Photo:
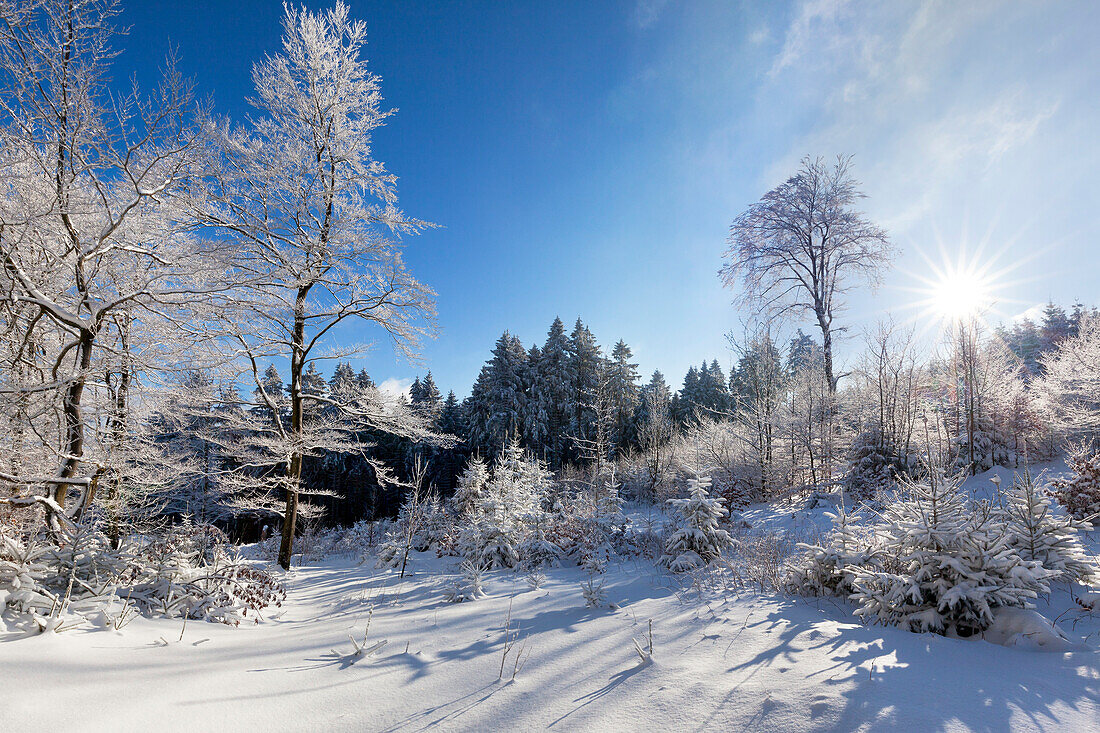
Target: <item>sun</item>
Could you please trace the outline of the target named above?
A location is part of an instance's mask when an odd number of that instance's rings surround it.
[[[931,283],[929,289],[929,307],[944,320],[952,322],[968,321],[978,317],[990,308],[994,302],[993,285],[990,278],[972,268],[961,269],[945,268],[939,275],[938,279]]]
[[[906,305],[914,311],[908,320],[917,325],[922,333],[942,329],[953,330],[978,324],[988,327],[1012,318],[1011,311],[1004,309],[1023,302],[1007,297],[1012,287],[1032,278],[1013,277],[1025,264],[1026,258],[1013,258],[1007,263],[1007,247],[990,252],[986,240],[974,247],[968,246],[965,239],[952,245],[939,241],[939,258],[934,258],[920,249],[916,250],[925,263],[922,272],[910,272],[914,285],[900,288],[913,294],[913,300]]]

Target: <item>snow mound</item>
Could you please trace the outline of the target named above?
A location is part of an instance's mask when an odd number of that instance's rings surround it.
[[[1080,646],[1073,643],[1050,621],[1035,610],[1011,607],[1004,607],[996,610],[993,624],[983,634],[983,638],[987,641],[1004,646],[1039,651],[1062,652],[1074,650]]]

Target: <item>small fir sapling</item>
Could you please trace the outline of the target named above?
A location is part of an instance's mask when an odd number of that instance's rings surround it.
[[[1074,582],[1087,582],[1096,577],[1098,572],[1095,562],[1090,560],[1078,536],[1078,532],[1088,532],[1093,527],[1087,522],[1056,513],[1049,498],[1040,491],[1030,473],[1026,470],[1014,477],[1013,486],[1007,494],[1003,513],[1011,544],[1024,560],[1037,561],[1045,568],[1056,573],[1051,580]]]
[[[463,555],[467,561],[488,569],[507,568],[515,567],[519,562],[519,555],[516,546],[516,529],[514,523],[494,522],[493,518],[484,516],[476,518],[462,530],[459,539],[459,546]]]
[[[706,566],[734,544],[729,532],[718,527],[718,522],[729,513],[722,505],[722,499],[710,496],[707,490],[710,484],[710,477],[696,477],[689,480],[690,497],[680,499],[671,499],[667,502],[679,511],[676,530],[666,540],[664,554],[657,563],[673,572],[686,572]]]
[[[445,592],[445,598],[448,602],[457,603],[475,600],[485,596],[483,582],[484,568],[469,561],[464,561],[461,566],[461,576],[452,580],[447,586]]]
[[[476,511],[480,504],[481,498],[490,477],[489,470],[485,462],[476,456],[470,459],[462,473],[458,478],[456,488],[451,500],[454,510],[461,516],[468,515]]]
[[[532,590],[538,590],[545,584],[547,577],[541,569],[534,569],[526,575],[526,582]]]
[[[869,533],[854,523],[852,517],[842,504],[837,513],[825,512],[832,521],[832,529],[819,545],[799,543],[798,547],[805,553],[800,564],[793,569],[788,577],[787,586],[792,592],[808,595],[835,596],[846,597],[855,590],[852,584],[856,568],[881,567],[884,555],[874,547]]]
[[[493,469],[491,478],[479,495],[477,503],[459,537],[459,547],[465,558],[485,568],[515,567],[520,561],[520,548],[532,525],[539,525],[543,514],[541,505],[549,483],[549,474],[538,461],[528,459],[517,441],[512,440],[503,450]],[[543,544],[539,549],[552,552],[553,548]]]
[[[591,575],[581,586],[582,597],[584,598],[586,607],[593,608],[599,608],[608,605],[608,595],[603,578],[596,575]]]

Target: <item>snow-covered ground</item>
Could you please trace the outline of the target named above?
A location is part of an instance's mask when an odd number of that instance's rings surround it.
[[[363,731],[488,730],[1032,730],[1100,730],[1100,615],[1075,612],[1065,591],[1037,609],[1058,622],[1070,638],[1070,651],[1046,652],[861,625],[841,602],[748,594],[728,595],[676,583],[647,564],[631,561],[609,566],[606,578],[612,609],[587,609],[579,588],[587,573],[577,568],[550,569],[545,586],[533,591],[521,575],[502,570],[489,575],[486,598],[457,605],[443,601],[443,588],[454,572],[454,561],[423,554],[413,558],[411,578],[336,559],[294,570],[288,581],[289,601],[260,625],[236,628],[206,623],[137,619],[120,631],[80,630],[22,638],[0,633],[0,730],[352,730]],[[360,642],[369,616],[368,646],[387,641],[374,655],[355,658],[349,634]],[[631,638],[645,647],[652,620],[653,663],[642,663]],[[505,643],[512,645],[500,679]]]

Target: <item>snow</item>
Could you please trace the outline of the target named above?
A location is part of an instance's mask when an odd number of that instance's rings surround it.
[[[842,730],[1090,730],[1100,721],[1100,658],[1095,647],[1100,620],[1061,595],[1038,610],[1050,618],[1071,605],[1078,608],[1076,635],[1091,635],[1057,653],[1035,654],[1021,639],[1044,625],[1034,613],[1001,613],[996,627],[1010,646],[860,625],[843,602],[756,595],[724,596],[655,572],[648,562],[611,563],[604,578],[609,601],[619,610],[586,608],[581,586],[590,576],[580,568],[548,568],[544,585],[534,591],[517,572],[502,570],[485,574],[485,598],[459,604],[445,602],[444,588],[460,571],[453,560],[417,552],[411,577],[335,559],[293,570],[288,580],[288,602],[262,624],[239,627],[138,618],[118,632],[79,630],[24,638],[0,633],[0,674],[6,698],[0,709],[0,730],[68,728],[147,731],[150,719],[166,730],[534,730],[718,729],[775,731]],[[654,646],[652,661],[640,661],[634,639],[647,643],[650,620]],[[499,680],[503,647],[511,640],[503,681]],[[513,682],[514,659],[522,662]]]
[[[786,731],[845,730],[1096,730],[1100,725],[1100,590],[1059,584],[1032,609],[997,609],[993,626],[978,637],[962,639],[861,624],[846,601],[721,590],[695,574],[669,575],[643,559],[611,562],[602,576],[577,567],[546,567],[536,589],[522,571],[503,569],[481,574],[482,590],[462,603],[447,602],[448,590],[470,586],[459,559],[413,552],[406,577],[344,558],[297,566],[286,577],[288,600],[261,623],[234,628],[218,624],[137,618],[118,631],[86,628],[29,636],[0,628],[0,679],[4,686],[0,731],[34,729],[147,730],[151,719],[163,730],[336,731],[507,730],[722,730]],[[839,496],[820,494],[742,510],[751,532],[776,532],[797,541],[828,531]],[[972,495],[993,489],[992,474],[1010,483],[1012,472],[997,468],[963,484]],[[656,525],[667,519],[661,511],[629,504],[626,515]],[[584,598],[588,582],[601,583],[606,597],[594,609]],[[1098,529],[1085,542],[1095,556]]]
[[[1070,651],[1076,646],[1046,618],[1034,610],[1019,608],[1002,608],[996,611],[993,624],[983,632],[983,638],[987,641],[1005,646],[1025,648],[1043,651]]]

